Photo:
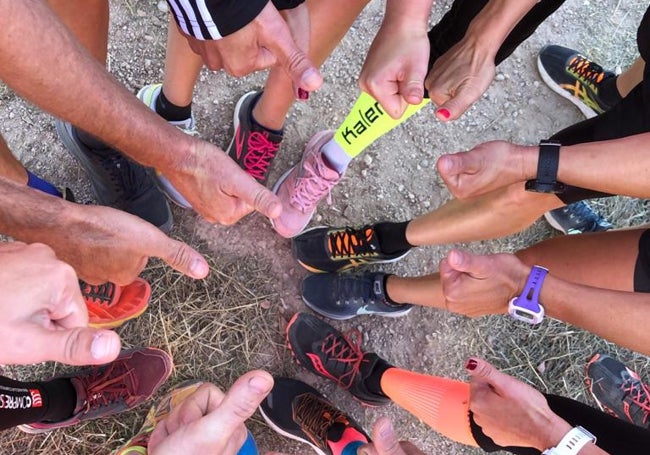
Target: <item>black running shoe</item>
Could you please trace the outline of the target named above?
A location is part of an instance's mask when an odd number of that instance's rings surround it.
[[[287,378],[275,378],[273,389],[261,404],[259,409],[263,417],[269,426],[278,433],[291,439],[307,443],[320,455],[342,455],[345,448],[345,453],[356,453],[356,448],[366,444],[371,440],[359,424],[328,401],[314,388],[300,381]]]
[[[603,83],[610,78],[616,77],[615,73],[605,70],[599,65],[591,61],[575,50],[555,45],[551,45],[543,48],[540,52],[538,58],[538,68],[540,75],[546,84],[554,91],[574,104],[589,119],[610,109],[613,106],[603,99]],[[616,98],[617,94],[613,94],[612,98]]]
[[[387,300],[384,283],[386,274],[381,272],[365,272],[361,274],[340,273],[314,274],[307,277],[302,281],[302,298],[307,306],[318,313],[326,317],[337,320],[345,320],[360,315],[378,315],[392,317],[398,317],[408,314],[413,306],[409,304],[393,304]]]
[[[378,406],[387,404],[391,401],[387,396],[370,391],[364,382],[371,376],[377,364],[388,365],[385,361],[374,353],[364,353],[361,348],[362,336],[358,330],[352,330],[345,335],[325,322],[312,315],[305,313],[297,313],[288,324],[287,331],[287,339],[288,345],[296,361],[305,368],[315,374],[334,381],[342,388],[347,390],[357,399],[364,404],[371,406]]]
[[[606,355],[597,354],[587,363],[587,384],[592,395],[602,410],[620,419],[627,421],[643,428],[650,429],[650,388],[642,383],[638,375],[617,360]]]
[[[546,212],[544,216],[548,223],[555,229],[560,231],[565,234],[578,234],[588,232],[598,232],[611,230],[614,226],[586,203],[585,201],[579,201],[563,207]]]
[[[303,267],[312,272],[336,272],[366,264],[386,263],[395,262],[407,255],[410,250],[403,250],[389,254],[382,251],[376,230],[376,225],[368,225],[358,229],[347,227],[340,228],[316,227],[307,230],[293,239],[292,246],[294,256]]]
[[[153,179],[145,167],[130,160],[116,150],[110,148],[100,149],[91,149],[80,140],[76,128],[69,123],[57,119],[55,123],[58,135],[69,152],[74,156],[90,178],[94,195],[100,205],[110,206],[135,215],[156,226],[166,233],[170,231],[174,220],[171,211],[165,196],[157,187]]]
[[[262,92],[251,91],[242,96],[236,105],[233,118],[234,126],[234,135],[226,152],[239,166],[256,179],[260,183],[264,185],[267,180],[271,164],[280,147],[283,135],[260,126],[252,122],[252,111]]]

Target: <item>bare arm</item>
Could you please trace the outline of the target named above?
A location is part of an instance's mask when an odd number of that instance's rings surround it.
[[[41,0],[0,0],[0,77],[17,92],[40,107],[78,126],[110,143],[144,165],[153,166],[164,172],[198,212],[210,221],[231,223],[255,208],[272,217],[277,217],[281,209],[275,197],[237,167],[221,149],[183,134],[156,115],[124,88],[82,48],[47,6]]]

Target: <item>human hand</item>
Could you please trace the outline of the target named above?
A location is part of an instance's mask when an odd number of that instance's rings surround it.
[[[177,407],[172,410],[168,417],[158,424],[149,439],[148,451],[149,455],[175,455],[180,453],[234,455],[239,451],[248,436],[244,422],[253,415],[260,403],[272,389],[273,379],[268,373],[261,371],[252,371],[239,378],[225,395],[215,385],[205,383],[193,394]]]
[[[549,408],[546,398],[536,389],[497,370],[490,364],[482,360],[473,358],[468,361],[466,368],[471,376],[470,387],[470,407],[474,420],[481,428],[484,433],[500,446],[533,447],[541,451],[554,447],[571,428],[569,424],[558,416]]]
[[[437,163],[437,170],[450,191],[456,198],[461,199],[477,196],[514,183],[527,180],[523,158],[521,150],[527,148],[504,141],[493,141],[480,144],[466,152],[460,152],[441,156]]]
[[[431,100],[437,107],[436,114],[437,118],[443,122],[457,119],[475,102],[481,97],[495,77],[496,71],[493,54],[482,47],[481,43],[466,37],[451,48],[435,62],[425,81]]]
[[[104,364],[114,360],[120,353],[120,339],[114,331],[87,328],[88,316],[86,306],[82,298],[76,274],[70,266],[57,259],[52,249],[42,244],[27,245],[20,242],[0,243],[0,307],[2,314],[0,329],[6,347],[0,355],[0,364],[29,364],[47,361],[56,361],[72,365]]]
[[[393,24],[385,22],[380,29],[375,38],[366,57],[359,79],[360,88],[375,98],[392,118],[397,119],[403,115],[409,104],[417,105],[423,100],[425,80],[429,55],[429,43],[425,29],[417,27],[412,27],[408,24]]]
[[[184,135],[184,139],[193,141],[191,150],[183,160],[179,161],[179,165],[160,169],[163,173],[189,202],[195,210],[209,222],[221,224],[233,224],[247,214],[255,210],[273,220],[281,214],[282,206],[276,195],[259,183],[242,169],[222,150],[212,144]]]
[[[357,455],[424,455],[424,453],[411,443],[406,441],[399,442],[391,422],[388,418],[382,417],[375,422],[372,433],[372,443],[361,447],[357,450]]]
[[[171,239],[153,225],[125,212],[107,207],[75,204],[64,201],[56,201],[61,204],[62,219],[56,229],[50,229],[40,226],[21,233],[21,240],[27,239],[31,242],[39,241],[53,248],[59,258],[72,266],[83,280],[91,284],[99,284],[110,281],[120,285],[127,285],[134,281],[146,265],[149,257],[158,257],[175,269],[184,274],[196,279],[204,278],[209,273],[209,266],[200,254],[183,242]]]
[[[449,311],[471,317],[476,317],[491,314],[501,314],[507,311],[509,300],[518,295],[525,285],[530,269],[515,256],[510,254],[475,255],[461,250],[451,250],[446,257],[440,261],[439,270],[441,283],[446,306]]]
[[[240,77],[255,71],[271,67],[276,63],[283,67],[293,81],[295,86],[309,92],[316,90],[322,85],[322,77],[320,73],[307,56],[294,41],[288,26],[270,0],[256,18],[239,30],[219,40],[201,40],[185,35],[193,51],[202,57],[206,66],[213,70],[223,69],[229,74]]]

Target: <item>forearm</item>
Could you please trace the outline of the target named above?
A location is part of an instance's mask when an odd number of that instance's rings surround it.
[[[556,319],[578,326],[612,342],[650,356],[650,333],[647,329],[650,323],[650,294],[608,290],[571,283],[553,276],[551,270],[544,282],[540,296],[540,300],[543,304],[548,315]]]
[[[189,154],[195,140],[168,125],[122,86],[77,43],[72,35],[43,2],[38,0],[26,0],[18,2],[11,0],[0,0],[0,28],[3,32],[0,36],[0,78],[21,95],[35,104],[59,117],[72,123],[110,143],[144,165],[165,169],[179,166]],[[174,153],[169,153],[173,145]]]
[[[476,16],[472,21],[465,36],[465,39],[472,41],[495,56],[503,42],[517,24],[532,8],[537,2],[537,0],[490,0],[487,4]]]
[[[650,197],[650,133],[641,134],[613,140],[564,146],[560,150],[560,158],[557,177],[559,181],[570,185],[613,194],[644,198]],[[522,147],[523,165],[526,180],[536,178],[539,147]]]
[[[426,31],[428,21],[434,2],[433,0],[388,0],[383,21],[382,26],[409,27],[419,27]]]

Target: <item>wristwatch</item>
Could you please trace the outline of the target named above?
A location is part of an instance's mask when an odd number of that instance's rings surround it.
[[[528,180],[525,185],[525,189],[528,191],[542,193],[562,193],[567,189],[564,183],[557,181],[557,176],[559,161],[559,153],[561,144],[553,141],[542,140],[539,145],[539,154],[536,179]]]
[[[584,446],[589,443],[596,443],[596,437],[586,429],[580,426],[576,426],[569,431],[561,440],[556,447],[550,448],[541,453],[544,455],[577,455]]]
[[[515,319],[532,324],[538,324],[542,322],[545,313],[544,308],[539,301],[539,297],[544,280],[549,270],[540,266],[534,265],[532,268],[523,291],[520,295],[510,300],[508,311],[510,315]]]

